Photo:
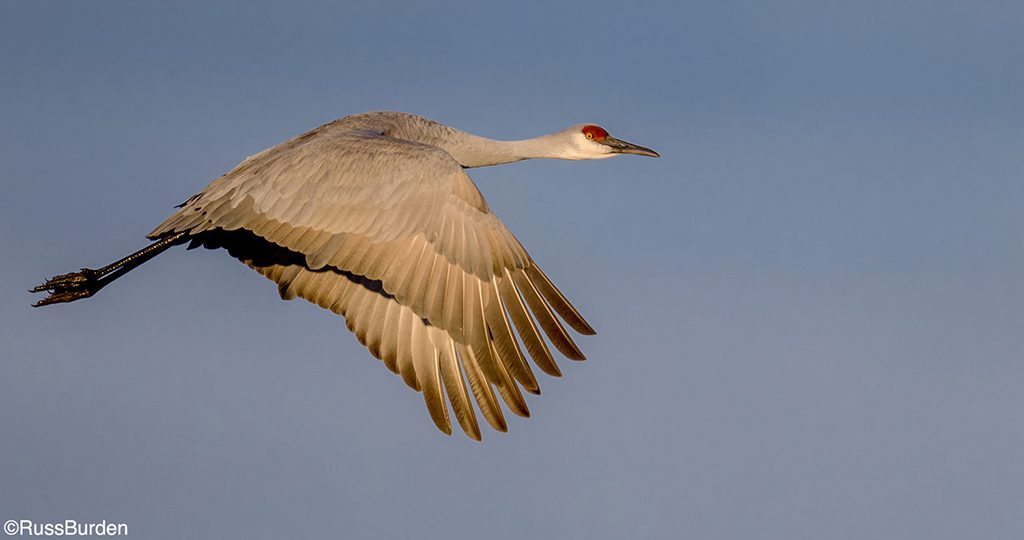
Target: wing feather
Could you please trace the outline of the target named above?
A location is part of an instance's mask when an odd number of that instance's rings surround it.
[[[447,329],[457,342],[468,343],[466,336],[467,332],[464,323],[463,309],[465,304],[464,300],[467,276],[462,270],[449,267],[448,277],[442,313],[442,321],[449,325]]]
[[[486,316],[486,322],[494,345],[494,349],[504,366],[527,391],[539,395],[539,384],[527,363],[510,326],[496,289],[494,282],[486,284],[481,284]]]
[[[459,365],[455,345],[449,336],[442,331],[434,327],[428,327],[432,339],[439,352],[439,364],[441,376],[443,383],[457,420],[465,433],[475,440],[481,440],[481,436],[475,413],[473,409],[470,394],[463,379]]]
[[[392,301],[387,303],[387,309],[384,320],[382,329],[381,346],[381,359],[392,372],[398,374],[399,372],[397,365],[397,341],[396,337],[399,317],[403,308],[397,301]]]
[[[522,340],[534,362],[546,373],[553,376],[561,376],[561,373],[552,355],[529,313],[513,283],[510,271],[506,268],[504,277],[498,279],[498,289],[506,309],[510,315]]]
[[[384,320],[390,303],[388,298],[381,295],[373,295],[374,301],[368,313],[365,317],[367,321],[365,333],[365,340],[364,344],[373,356],[377,358],[381,358],[381,342],[383,338],[384,324]]]
[[[399,321],[398,330],[397,362],[399,373],[408,386],[416,390],[420,390],[419,383],[416,374],[413,359],[413,326],[415,323],[415,317],[409,310],[403,310]]]
[[[470,348],[464,344],[457,343],[458,354],[463,366],[472,392],[483,415],[495,431],[507,432],[507,425],[499,404],[491,386],[479,365],[478,361]]]
[[[444,399],[437,351],[431,343],[427,332],[428,328],[421,320],[413,326],[412,350],[415,369],[425,402],[431,417],[438,429],[447,434],[451,435],[451,425],[447,406]]]
[[[502,363],[498,362],[493,362],[494,368],[499,376],[499,381],[495,385],[506,404],[512,412],[521,417],[529,417],[530,413],[526,402],[519,390],[518,386],[511,377]],[[488,342],[488,347],[493,350],[490,354],[494,355],[493,348],[493,342]]]
[[[534,264],[525,269],[531,281],[537,288],[549,305],[576,331],[584,335],[595,335],[596,331],[588,324],[577,310],[553,284],[543,272]]]
[[[445,293],[445,287],[448,282],[448,277],[453,267],[439,256],[435,261],[427,286],[423,302],[424,306],[423,312],[425,318],[429,321],[434,321],[441,320],[443,316]],[[456,269],[454,271],[458,272],[460,270]]]
[[[568,358],[576,360],[584,360],[585,357],[578,347],[573,341],[536,289],[529,277],[524,272],[518,272],[512,275],[515,283],[533,314],[537,317],[538,322],[545,333],[559,351]]]

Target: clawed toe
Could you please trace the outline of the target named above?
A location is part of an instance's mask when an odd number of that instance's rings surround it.
[[[71,302],[83,298],[90,297],[95,291],[91,289],[82,289],[78,290],[66,292],[53,293],[41,300],[33,304],[33,307],[39,307],[52,304]]]
[[[48,280],[43,284],[29,290],[34,293],[49,292],[49,296],[32,305],[38,307],[51,304],[69,302],[91,296],[98,290],[98,271],[84,268],[80,271],[56,276]]]
[[[80,272],[76,272],[57,276],[49,279],[43,284],[35,287],[30,291],[34,292],[56,291],[83,285],[89,281],[87,276]]]

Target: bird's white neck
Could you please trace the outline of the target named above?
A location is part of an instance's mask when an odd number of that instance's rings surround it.
[[[361,121],[370,129],[378,129],[390,136],[438,147],[449,154],[465,168],[489,166],[536,158],[551,158],[575,160],[582,159],[601,159],[612,156],[609,149],[587,142],[578,125],[556,132],[525,140],[501,141],[479,136],[444,125],[419,116],[392,112],[376,112],[348,117],[352,122]]]
[[[581,159],[577,149],[560,132],[524,140],[501,141],[478,136],[463,132],[458,132],[458,144],[447,145],[443,142],[437,145],[448,151],[463,167],[469,168],[497,165],[528,159],[541,158]]]

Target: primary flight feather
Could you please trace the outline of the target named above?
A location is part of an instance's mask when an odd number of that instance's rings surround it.
[[[452,433],[448,404],[465,433],[478,441],[481,436],[471,395],[485,420],[499,432],[507,429],[498,396],[514,414],[529,416],[520,388],[535,394],[540,389],[526,357],[551,376],[561,375],[544,337],[564,356],[580,361],[585,357],[561,322],[581,334],[594,334],[593,329],[532,260],[518,240],[493,213],[464,169],[536,158],[601,159],[627,153],[658,157],[655,151],[619,140],[597,125],[581,124],[555,133],[521,141],[499,141],[469,134],[409,113],[374,112],[344,117],[249,157],[188,200],[148,235],[153,244],[105,267],[56,276],[32,291],[51,293],[36,306],[72,301],[89,297],[120,276],[172,246],[190,242],[190,246],[225,247],[230,254],[277,284],[282,299],[302,298],[341,315],[362,344],[411,387],[423,393],[430,416],[441,431]]]

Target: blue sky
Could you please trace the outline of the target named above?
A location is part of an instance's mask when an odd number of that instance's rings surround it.
[[[1024,10],[1015,2],[480,3],[7,2],[0,9],[0,148],[2,153],[0,335],[0,519],[126,521],[133,538],[409,537],[724,538],[1019,538],[1024,532],[1024,392],[1024,106]],[[510,419],[510,434],[485,433],[483,444],[437,433],[418,396],[367,354],[335,316],[304,302],[280,302],[272,284],[220,252],[171,250],[88,301],[33,311],[27,289],[54,273],[104,264],[145,245],[144,235],[179,203],[252,153],[339,116],[380,108],[415,112],[480,135],[513,140],[584,122],[600,123],[614,135],[659,150],[661,160],[629,156],[600,162],[532,161],[471,172],[490,204],[600,333],[578,341],[590,360],[562,363],[564,378],[540,377],[543,395],[529,400],[533,419]]]

